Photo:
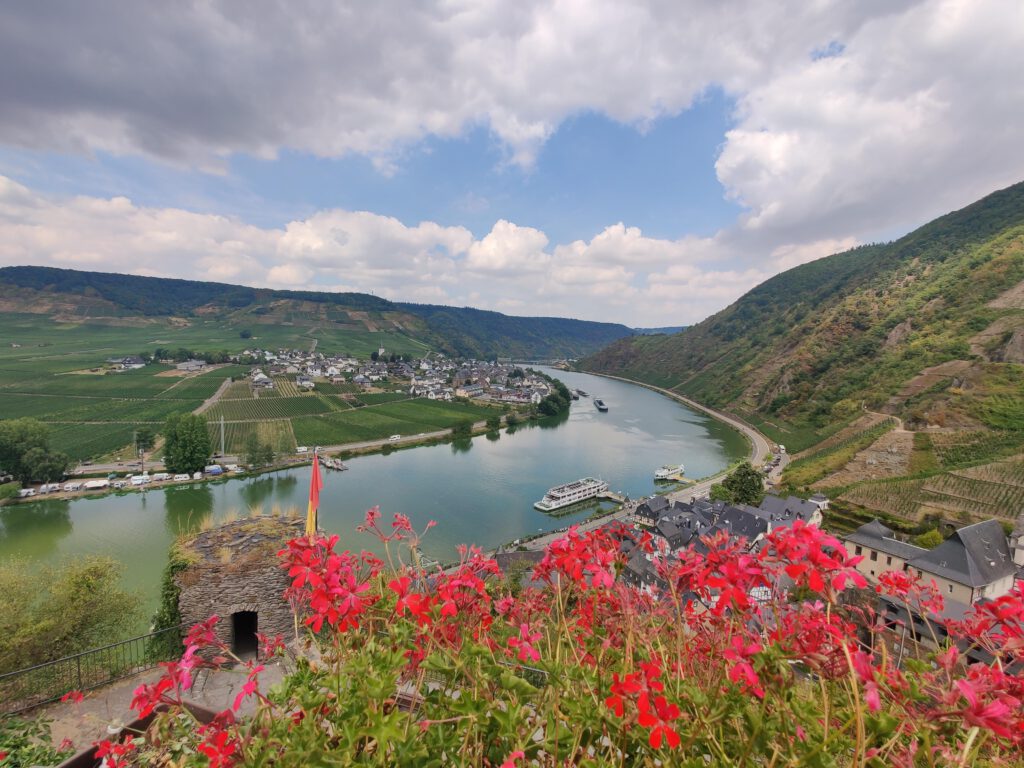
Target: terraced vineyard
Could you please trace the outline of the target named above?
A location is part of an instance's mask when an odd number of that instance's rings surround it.
[[[872,482],[861,484],[845,492],[840,498],[844,501],[866,508],[914,520],[927,515],[938,515],[944,518],[962,522],[993,517],[1013,521],[1024,507],[1024,457],[1018,457],[955,472],[943,473],[922,479]]]
[[[300,443],[325,445],[381,439],[393,434],[425,433],[447,429],[468,418],[479,421],[496,412],[491,408],[469,404],[440,402],[419,399],[411,401],[384,404],[316,417],[300,417],[292,420],[295,437]]]

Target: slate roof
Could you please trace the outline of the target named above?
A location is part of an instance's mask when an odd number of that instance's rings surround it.
[[[1016,570],[1009,548],[1007,538],[1000,523],[993,519],[961,528],[940,545],[911,560],[910,565],[918,570],[934,574],[953,581],[975,587],[988,585],[1005,577],[1015,574]]]
[[[745,509],[729,505],[725,507],[716,522],[716,527],[725,529],[733,536],[741,536],[751,543],[760,536],[768,532],[769,525],[766,519]]]
[[[871,522],[865,524],[843,538],[847,541],[862,545],[883,553],[896,556],[904,560],[910,561],[928,551],[920,547],[895,539],[893,530],[887,527],[876,519]]]
[[[768,516],[771,521],[785,524],[797,519],[808,521],[816,514],[820,513],[819,507],[812,502],[792,496],[784,498],[769,494],[764,497],[758,508],[763,514]]]

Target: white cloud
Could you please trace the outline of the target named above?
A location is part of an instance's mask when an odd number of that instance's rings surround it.
[[[255,227],[231,218],[136,205],[124,197],[51,200],[0,177],[0,256],[4,263],[41,263],[247,282],[372,291],[384,296],[657,325],[696,321],[775,272],[853,245],[902,232],[1024,177],[1019,127],[1024,119],[1024,5],[1017,0],[816,0],[650,3],[613,0],[439,0],[410,5],[397,0],[302,7],[268,4],[238,9],[218,1],[172,6],[128,2],[100,7],[67,1],[62,4],[7,3],[0,10],[0,144],[52,151],[135,153],[191,167],[220,169],[234,152],[272,158],[283,147],[320,156],[365,153],[385,173],[400,168],[404,149],[427,136],[453,137],[483,124],[502,142],[508,161],[527,168],[566,118],[590,111],[643,129],[661,116],[679,114],[710,88],[722,88],[739,105],[716,162],[717,179],[747,214],[712,237],[652,238],[623,221],[585,239],[552,244],[545,233],[501,218],[500,199],[465,198],[464,210],[494,210],[496,224],[479,239],[464,227],[425,222],[413,225],[371,212],[324,210],[275,230]]]

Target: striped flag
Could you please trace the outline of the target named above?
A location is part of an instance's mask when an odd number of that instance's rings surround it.
[[[312,472],[310,490],[306,521],[305,532],[308,537],[312,537],[316,535],[318,519],[317,518],[320,491],[323,486],[319,466],[319,461],[318,454],[314,452],[313,457]]]

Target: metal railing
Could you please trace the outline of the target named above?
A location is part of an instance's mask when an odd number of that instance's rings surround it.
[[[181,653],[180,639],[186,628],[182,625],[164,629],[34,666],[10,672],[0,675],[0,716],[11,715],[58,699],[71,690],[85,691],[122,679],[154,667],[161,661],[179,657]]]

